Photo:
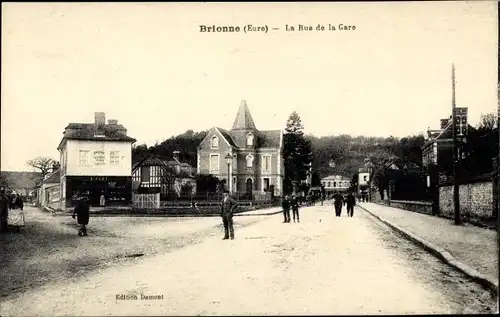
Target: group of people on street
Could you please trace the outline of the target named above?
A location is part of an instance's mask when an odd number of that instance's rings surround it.
[[[238,205],[236,200],[229,196],[229,192],[225,190],[220,206],[220,216],[221,216],[224,228],[224,235],[223,240],[234,239],[234,230],[233,219],[234,213]],[[89,222],[89,206],[85,197],[80,197],[77,200],[72,217],[77,219],[79,225],[78,236],[87,236],[87,231],[86,227]],[[295,222],[300,222],[299,211],[299,203],[296,195],[287,195],[282,199],[282,204],[284,219],[283,223],[291,223],[290,210],[292,210],[293,220]],[[340,218],[343,204],[347,206],[347,210],[348,216],[353,217],[354,206],[356,204],[354,195],[350,193],[344,198],[338,191],[334,196],[334,204],[336,216]],[[2,208],[2,215],[4,214]]]
[[[333,196],[334,201],[334,205],[336,217],[340,217],[342,212],[342,208],[345,204],[347,208],[347,213],[349,217],[353,217],[354,206],[356,205],[356,200],[354,196],[351,191],[345,198],[338,192]]]
[[[290,218],[290,209],[292,209],[293,217],[293,221],[296,222],[300,222],[299,213],[299,204],[296,196],[294,195],[291,196],[287,195],[283,198],[282,205],[284,217],[284,219],[283,223],[290,223],[291,219]]]
[[[308,194],[306,198],[307,204],[310,206],[315,206],[318,201],[322,204],[320,205],[323,206],[325,195],[321,193],[315,193],[317,192],[309,194]]]
[[[5,186],[1,186],[0,189],[0,233],[4,233],[7,232],[8,224],[9,210],[15,209],[19,209],[22,211],[24,207],[24,203],[22,199],[19,195],[14,192],[10,195],[7,194]]]

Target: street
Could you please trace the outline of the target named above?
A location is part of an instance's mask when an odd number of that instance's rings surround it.
[[[235,217],[235,240],[222,241],[222,229],[219,218],[169,218],[91,217],[88,238],[76,237],[76,226],[71,218],[49,216],[31,208],[27,208],[27,232],[17,236],[13,233],[3,239],[8,242],[2,245],[2,277],[0,315],[212,315],[359,314],[492,313],[497,311],[496,302],[486,291],[395,233],[357,207],[352,218],[347,218],[344,207],[342,218],[334,217],[333,205],[305,207],[300,210],[302,222],[282,224],[282,215]],[[35,229],[44,234],[38,239],[37,252],[30,249],[35,240],[28,238]],[[15,239],[27,239],[22,243],[32,254],[13,247]],[[135,293],[138,299],[118,300],[116,295],[130,298]],[[39,223],[36,228],[28,223],[34,216]],[[141,294],[157,299],[141,299]]]

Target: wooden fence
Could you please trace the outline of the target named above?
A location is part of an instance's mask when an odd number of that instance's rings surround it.
[[[158,193],[156,194],[133,194],[133,206],[134,208],[143,209],[156,209],[160,208],[160,194]]]

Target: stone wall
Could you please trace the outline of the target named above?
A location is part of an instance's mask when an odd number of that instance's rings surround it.
[[[384,200],[379,202],[381,204],[392,207],[406,210],[420,213],[430,215],[432,215],[432,203],[430,202],[411,201],[391,200]]]
[[[493,215],[493,188],[491,180],[484,182],[480,182],[460,185],[459,188],[460,213],[464,219],[490,219]],[[440,215],[449,218],[454,218],[453,195],[453,186],[441,186],[439,189],[439,203]]]

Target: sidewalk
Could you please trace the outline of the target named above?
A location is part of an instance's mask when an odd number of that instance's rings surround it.
[[[282,212],[282,207],[268,207],[270,208],[266,208],[248,211],[243,212],[234,214],[234,216],[249,216],[268,215],[274,215]]]
[[[498,244],[497,231],[485,229],[468,224],[457,226],[453,224],[453,220],[418,213],[391,207],[379,205],[374,203],[359,203],[360,207],[410,238],[421,244],[444,261],[491,288],[495,287],[498,291]]]

